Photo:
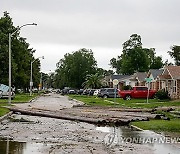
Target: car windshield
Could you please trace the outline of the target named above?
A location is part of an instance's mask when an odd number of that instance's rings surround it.
[[[102,88],[104,89],[100,89],[100,92],[102,92],[106,90],[107,89]]]
[[[9,87],[3,84],[0,84],[0,90],[4,92],[8,92]]]

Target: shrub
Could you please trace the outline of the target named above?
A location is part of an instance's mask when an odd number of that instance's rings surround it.
[[[168,93],[169,92],[164,89],[161,90],[160,90],[156,93],[155,97],[158,99],[162,100],[166,99],[170,99],[170,98]]]

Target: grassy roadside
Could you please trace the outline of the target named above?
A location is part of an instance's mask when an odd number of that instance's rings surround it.
[[[165,100],[161,101],[161,100],[154,99],[150,99],[148,104],[146,101],[146,99],[133,99],[129,101],[124,100],[121,98],[117,98],[115,99],[111,98],[105,99],[101,98],[97,98],[93,96],[72,95],[71,95],[68,97],[79,100],[83,102],[87,105],[94,106],[107,106],[114,107],[133,108],[145,108],[154,109],[160,107],[175,107],[179,108],[179,109],[176,110],[180,110],[180,105],[180,100],[173,101]],[[130,123],[142,129],[152,130],[158,132],[175,132],[179,134],[180,134],[180,119],[176,118],[173,116],[168,112],[159,111],[158,113],[161,114],[163,114],[170,118],[170,120],[158,120],[142,121],[134,122]]]
[[[7,105],[7,103],[0,103],[0,117],[8,113],[9,111],[7,108],[1,107]]]
[[[149,108],[153,109],[159,107],[167,107],[176,106],[180,106],[180,101],[174,101],[164,100],[150,99],[148,104],[146,101],[146,99],[133,99],[128,101],[121,99],[123,98],[119,98],[113,99],[115,98],[109,98],[105,99],[92,96],[78,95],[69,95],[70,98],[78,100],[83,102],[87,105],[94,106],[103,106],[116,107],[133,108]]]
[[[158,132],[174,132],[179,133],[180,136],[180,119],[174,118],[169,121],[165,120],[154,120],[146,121],[140,122],[142,121],[136,122],[132,122],[131,124],[136,126],[142,129],[147,130],[152,130]]]
[[[38,96],[40,94],[33,94],[33,96],[29,96],[29,94],[16,94],[15,98],[12,100],[12,103],[26,103],[30,101],[32,99]],[[8,103],[8,99],[0,99],[0,116],[2,116],[8,113],[10,111],[8,109],[3,106],[8,106],[9,104]]]

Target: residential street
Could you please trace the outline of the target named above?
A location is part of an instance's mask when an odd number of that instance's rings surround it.
[[[1,0],[0,33],[0,154],[118,154],[180,154],[180,34],[180,22],[179,18],[180,10],[180,0],[167,1],[119,0],[112,1],[108,0],[75,0],[69,1],[65,0],[44,1],[29,0],[23,1]]]
[[[83,103],[70,100],[69,100],[67,96],[62,96],[58,94],[50,93],[51,94],[46,94],[41,97],[36,98],[38,99],[33,100],[29,103],[19,104],[15,104],[15,106],[19,107],[17,108],[28,109],[26,108],[33,109],[38,109],[45,110],[58,111],[65,108],[69,108],[73,107],[73,105],[83,104]]]
[[[140,137],[149,134],[152,138],[152,136],[159,137],[155,133],[148,131],[134,131],[129,128],[125,127],[110,127],[102,126],[104,127],[99,127],[95,125],[82,122],[72,121],[52,118],[24,115],[18,114],[12,114],[10,118],[1,122],[0,125],[0,138],[7,140],[10,140],[9,145],[9,150],[11,154],[16,154],[14,153],[23,154],[57,154],[61,153],[88,154],[92,154],[131,153],[135,154],[138,153],[144,153],[149,154],[154,153],[158,153],[158,150],[164,148],[164,154],[173,147],[168,147],[169,145],[164,144],[153,146],[146,144],[139,144],[123,142],[119,138],[126,137]],[[67,96],[63,96],[56,94],[50,94],[48,95],[42,96],[34,100],[30,103],[25,104],[21,104],[15,105],[19,108],[25,109],[29,107],[29,110],[33,109],[37,109],[42,111],[48,111],[50,110],[56,112],[64,109],[70,108],[74,105],[81,104],[81,103],[72,100],[68,100]],[[0,146],[0,150],[5,152],[8,144],[4,141],[0,141],[0,144],[5,146]],[[174,153],[178,152],[178,148],[174,148]]]

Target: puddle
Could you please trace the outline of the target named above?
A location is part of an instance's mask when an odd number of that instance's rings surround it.
[[[104,139],[104,143],[108,146],[120,146],[120,145],[129,143],[140,144],[147,145],[145,146],[151,147],[152,150],[153,148],[153,152],[151,153],[157,154],[161,153],[166,154],[179,154],[180,148],[180,136],[174,137],[165,137],[152,131],[141,131],[133,130],[130,128],[125,126],[123,127],[97,127],[96,130],[104,132],[108,133],[107,134]]]
[[[96,130],[108,133],[110,133],[112,129],[112,127],[96,127]]]
[[[42,154],[42,151],[40,151],[42,147],[49,146],[48,144],[38,143],[34,143],[18,142],[14,141],[5,139],[0,139],[0,153],[3,154],[33,154],[31,153],[36,154]]]
[[[141,131],[133,130],[130,128],[125,126],[117,127],[96,127],[92,125],[84,123],[78,123],[78,128],[76,123],[67,121],[44,118],[37,119],[37,117],[26,118],[23,116],[26,119],[30,119],[28,121],[34,121],[30,127],[26,128],[28,125],[25,124],[27,121],[21,118],[22,116],[19,116],[20,121],[15,125],[6,125],[8,131],[4,133],[9,135],[0,137],[0,154],[43,154],[52,153],[53,150],[58,150],[65,153],[64,150],[69,151],[75,150],[74,154],[75,153],[79,153],[78,150],[85,146],[76,141],[85,141],[90,139],[90,141],[84,144],[93,143],[88,147],[96,145],[95,139],[91,140],[91,134],[86,137],[88,131],[93,130],[92,135],[98,137],[97,142],[101,145],[103,139],[103,149],[105,144],[107,146],[117,146],[114,148],[125,150],[131,148],[133,151],[133,147],[131,145],[127,148],[128,144],[126,143],[133,143],[136,144],[136,151],[141,146],[143,150],[147,148],[152,149],[152,153],[159,154],[159,153],[168,154],[179,154],[180,148],[180,136],[174,137],[179,140],[177,144],[171,143],[171,138],[167,138],[167,140],[163,140],[163,136],[155,133],[152,131]],[[21,121],[23,124],[20,126],[23,128],[18,127],[13,131],[20,130],[24,128],[26,131],[30,130],[29,137],[34,139],[40,137],[40,140],[21,140],[28,135],[26,133],[21,135],[17,133],[13,139],[18,140],[17,136],[21,136],[20,140],[23,141],[28,141],[26,142],[18,142],[11,140],[9,140],[5,137],[9,136],[12,127],[20,124]],[[50,138],[46,138],[47,142],[43,142],[46,136]],[[73,132],[80,129],[79,133],[75,133]],[[98,150],[99,146],[97,143],[97,147],[93,148]],[[59,128],[63,129],[64,131],[60,132]],[[56,139],[61,139],[57,142],[52,142],[58,140]],[[16,120],[10,123],[16,123]],[[99,134],[99,131],[104,132]],[[122,149],[124,146],[126,149]],[[142,154],[142,151],[138,152]],[[86,128],[91,127],[88,129]]]

